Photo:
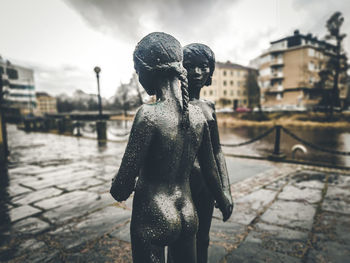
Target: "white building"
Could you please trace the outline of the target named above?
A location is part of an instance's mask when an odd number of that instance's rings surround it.
[[[37,106],[35,93],[34,74],[32,69],[13,64],[9,61],[4,59],[0,55],[0,73],[2,76],[3,87],[4,97],[4,106],[10,109],[15,109],[19,110],[20,115],[34,114]]]

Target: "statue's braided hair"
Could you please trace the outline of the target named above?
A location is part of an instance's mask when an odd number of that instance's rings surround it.
[[[185,128],[189,127],[189,112],[188,107],[189,97],[187,79],[187,72],[182,64],[183,57],[182,48],[179,42],[173,37],[165,33],[155,32],[144,37],[138,44],[135,49],[133,57],[134,57],[134,67],[138,73],[140,68],[151,73],[169,73],[174,76],[178,77],[181,83],[182,98],[183,104],[183,113],[182,124]]]

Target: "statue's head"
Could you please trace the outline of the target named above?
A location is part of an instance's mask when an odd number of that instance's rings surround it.
[[[207,86],[211,85],[212,81],[212,77],[215,67],[215,56],[212,50],[207,46],[203,44],[195,43],[191,43],[193,44],[186,45],[183,49],[184,58],[183,61],[184,66],[187,71],[187,76],[190,90],[192,88],[202,88],[203,86]]]
[[[156,92],[153,84],[156,79],[162,76],[168,77],[170,78],[176,76],[186,76],[186,72],[182,64],[183,56],[181,44],[172,36],[168,34],[160,32],[155,32],[147,35],[137,44],[133,55],[134,67],[139,77],[140,82],[149,95],[154,95]]]

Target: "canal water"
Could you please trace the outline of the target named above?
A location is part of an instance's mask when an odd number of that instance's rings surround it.
[[[296,135],[306,141],[316,145],[325,149],[340,151],[345,152],[350,152],[350,127],[347,131],[334,129],[302,127],[298,128],[287,128]],[[229,153],[243,155],[260,156],[265,157],[272,153],[274,148],[275,134],[273,131],[272,133],[260,140],[251,144],[238,147],[223,147],[224,153]],[[219,127],[221,143],[230,144],[235,144],[247,141],[258,136],[266,131],[269,128],[263,127],[245,127],[237,128]],[[350,156],[336,155],[330,153],[317,150],[304,145],[307,151],[306,153],[296,152],[295,157],[306,161],[345,166],[350,166]],[[132,125],[132,121],[108,121],[107,130],[108,139],[118,141],[126,141],[128,137],[128,133]],[[280,146],[281,150],[288,158],[292,158],[292,147],[298,144],[302,144],[281,130],[281,142]],[[83,135],[89,137],[96,137],[95,126],[95,122],[86,122],[83,126],[82,131]]]
[[[306,141],[316,145],[322,148],[335,151],[350,152],[350,129],[347,131],[341,131],[333,129],[302,127],[294,128],[288,128],[292,133]],[[246,154],[258,156],[267,156],[273,152],[275,139],[275,133],[273,132],[264,138],[254,143],[245,146],[237,147],[224,147],[225,151],[235,154]],[[220,128],[221,142],[233,144],[247,141],[258,136],[267,130],[267,128],[259,127],[226,128]],[[326,152],[320,151],[304,145],[307,151],[305,154],[298,152],[295,155],[296,158],[308,161],[322,163],[345,166],[350,166],[350,156],[336,155]],[[292,158],[292,147],[297,144],[302,144],[302,143],[291,137],[283,131],[281,131],[280,147],[282,152],[287,155],[288,158]]]

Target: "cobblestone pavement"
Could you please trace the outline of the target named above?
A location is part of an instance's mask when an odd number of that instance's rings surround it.
[[[26,133],[16,130],[15,126],[9,126],[9,142],[11,153],[11,158],[8,170],[1,168],[0,209],[0,261],[9,262],[132,262],[129,231],[132,197],[121,203],[115,202],[109,195],[110,182],[119,165],[126,143],[108,143],[107,147],[98,147],[96,141],[52,134],[34,133]],[[270,163],[263,161],[227,158],[235,206],[233,215],[228,222],[223,223],[219,212],[215,210],[212,224],[209,262],[350,262],[350,173],[345,171],[302,166]]]

